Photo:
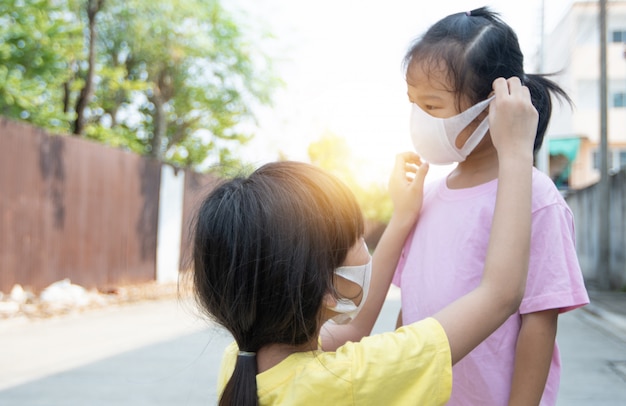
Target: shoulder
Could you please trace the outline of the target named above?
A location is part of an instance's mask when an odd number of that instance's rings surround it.
[[[237,345],[234,340],[232,343],[228,345],[224,351],[219,372],[218,379],[218,393],[221,393],[232,375],[235,367],[236,360],[237,354],[239,350]]]
[[[533,212],[540,210],[545,207],[554,205],[562,207],[569,212],[569,208],[563,197],[552,180],[544,173],[533,167],[532,190],[532,208]]]
[[[439,189],[444,188],[446,183],[446,176],[441,176],[431,180],[427,180],[424,185],[424,198],[426,198],[435,195]]]

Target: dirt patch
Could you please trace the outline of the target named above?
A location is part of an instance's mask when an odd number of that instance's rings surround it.
[[[121,305],[143,301],[186,298],[190,297],[190,290],[184,288],[177,283],[165,283],[149,282],[145,283],[121,286],[104,291],[92,290],[78,290],[80,294],[69,294],[61,290],[53,299],[47,299],[43,295],[37,296],[27,291],[17,289],[17,293],[13,292],[0,298],[0,320],[21,317],[32,319],[40,319],[88,311],[114,305]]]

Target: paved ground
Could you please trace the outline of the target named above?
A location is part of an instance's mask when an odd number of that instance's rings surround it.
[[[85,313],[73,316],[35,322],[14,321],[0,323],[0,405],[48,406],[63,405],[206,405],[208,399],[214,398],[216,373],[223,347],[231,340],[226,334],[207,325],[195,316],[190,305],[171,300],[156,302],[147,302]]]
[[[0,322],[0,405],[23,406],[134,405],[205,405],[216,404],[215,384],[222,350],[230,340],[228,335],[198,319],[191,305],[167,300],[128,305],[50,320],[32,322],[16,320]],[[563,370],[559,406],[626,405],[626,334],[604,319],[586,310],[577,310],[560,317],[558,337],[562,352]],[[393,328],[399,305],[397,297],[390,295],[374,332],[386,331]],[[618,318],[620,313],[601,310],[607,312]]]
[[[582,309],[560,316],[558,338],[562,360],[562,375],[558,406],[621,406],[626,405],[626,334],[614,330],[603,321],[590,313]]]

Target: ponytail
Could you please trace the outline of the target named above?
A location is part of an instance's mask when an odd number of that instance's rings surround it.
[[[236,361],[235,368],[231,377],[224,389],[219,401],[219,406],[258,406],[258,401],[256,377],[257,373],[257,361],[256,356],[248,356],[238,355]]]
[[[533,152],[537,153],[541,146],[548,126],[552,111],[552,106],[551,93],[560,99],[565,101],[572,107],[572,101],[565,91],[555,82],[547,78],[551,74],[526,74],[523,78],[523,84],[529,88],[532,103],[539,114],[539,119],[536,138],[534,143]]]

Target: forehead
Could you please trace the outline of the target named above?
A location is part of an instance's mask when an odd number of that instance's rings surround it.
[[[450,80],[446,67],[436,63],[414,62],[407,69],[406,78],[409,94],[429,95],[448,98],[454,95],[454,87]]]

